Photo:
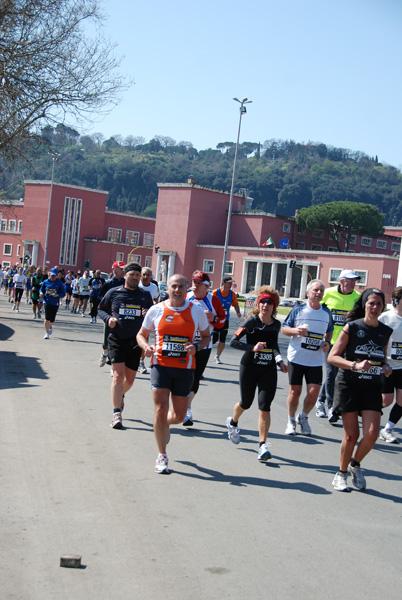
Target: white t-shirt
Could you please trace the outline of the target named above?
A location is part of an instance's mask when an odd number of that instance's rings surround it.
[[[322,366],[324,359],[324,354],[322,350],[322,345],[325,340],[325,333],[333,331],[333,322],[331,314],[328,308],[322,306],[317,310],[312,308],[307,304],[302,304],[293,308],[282,325],[296,328],[306,326],[308,330],[307,336],[292,336],[290,339],[287,354],[288,361],[305,366]]]
[[[402,317],[398,316],[392,309],[387,312],[380,315],[379,320],[393,329],[393,331],[389,340],[387,348],[387,363],[394,369],[402,369]]]
[[[155,284],[151,282],[148,286],[144,286],[141,282],[137,286],[147,292],[151,295],[153,301],[157,299],[159,296],[159,290],[157,286]]]
[[[16,274],[15,276],[14,274],[13,280],[16,289],[22,289],[24,288],[26,284],[27,278],[25,275]]]

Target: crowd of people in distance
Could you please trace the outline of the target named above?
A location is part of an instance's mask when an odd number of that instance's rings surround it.
[[[278,369],[288,377],[287,418],[284,436],[313,435],[309,416],[315,407],[316,418],[327,418],[331,426],[342,418],[343,438],[340,448],[339,468],[331,482],[336,491],[349,491],[347,477],[351,476],[355,489],[364,490],[367,484],[360,465],[379,438],[390,445],[399,443],[394,430],[402,415],[402,286],[392,291],[392,308],[387,310],[383,291],[369,287],[360,293],[354,288],[359,277],[353,270],[345,269],[340,274],[339,284],[327,289],[321,280],[313,279],[307,285],[305,302],[298,303],[281,322],[278,317],[279,292],[267,284],[256,291],[256,306],[240,322],[230,341],[230,347],[242,351],[239,369],[239,397],[226,421],[227,435],[232,444],[239,445],[242,439],[239,422],[243,413],[251,407],[257,394],[258,412],[258,437],[257,460],[263,464],[272,459],[269,438],[272,405],[277,391]],[[169,473],[166,449],[170,439],[170,425],[182,423],[185,428],[193,426],[194,421],[192,405],[211,354],[213,344],[218,344],[214,363],[220,366],[228,332],[231,307],[241,317],[232,277],[225,276],[219,288],[212,290],[209,275],[197,269],[192,275],[191,283],[181,274],[172,274],[167,283],[167,299],[159,302],[159,289],[150,269],[135,263],[116,261],[106,282],[100,271],[77,273],[60,269],[24,268],[17,265],[2,273],[0,283],[16,311],[20,310],[22,295],[28,290],[34,318],[39,319],[45,311],[45,339],[49,339],[61,301],[74,314],[85,316],[89,305],[92,324],[99,316],[105,324],[99,367],[111,364],[112,373],[111,396],[113,414],[111,427],[116,430],[123,429],[124,397],[134,384],[137,372],[148,374],[144,359],[150,359],[150,378],[154,409],[154,433],[158,452],[154,472]],[[289,338],[286,362],[279,351],[278,337],[280,332]],[[385,427],[380,428],[382,409],[393,404]],[[301,400],[304,383],[306,392]]]

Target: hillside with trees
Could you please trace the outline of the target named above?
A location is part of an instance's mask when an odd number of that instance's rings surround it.
[[[56,156],[54,181],[109,191],[108,204],[109,209],[155,215],[158,190],[157,183],[182,183],[192,176],[199,185],[226,190],[230,189],[235,146],[234,142],[220,142],[215,149],[198,150],[188,141],[177,142],[169,137],[156,136],[147,143],[142,137],[117,135],[107,140],[101,133],[82,136],[75,130],[60,124],[54,127],[48,126],[42,130],[43,144],[35,147],[30,154],[29,165],[8,167],[4,161],[0,168],[0,186],[3,198],[23,197],[23,179],[49,180],[51,175],[52,157]],[[263,143],[243,142],[239,147],[235,191],[243,190],[254,199],[251,209],[289,216],[293,216],[296,210],[337,201],[354,202],[372,205],[385,215],[385,224],[402,225],[402,174],[396,167],[381,164],[376,157],[370,157],[361,152],[328,146],[323,143],[298,143],[291,140],[268,140]]]

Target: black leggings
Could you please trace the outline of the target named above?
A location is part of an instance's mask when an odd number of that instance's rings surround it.
[[[275,395],[277,386],[277,371],[276,366],[271,368],[257,365],[244,365],[240,364],[239,376],[241,397],[240,406],[245,410],[249,409],[253,402],[257,386],[258,386],[258,405],[260,411],[270,412],[270,407]]]
[[[196,365],[194,372],[194,379],[191,391],[195,394],[198,392],[200,381],[209,359],[211,351],[211,349],[204,349],[196,353],[195,357],[195,361]]]
[[[23,288],[15,288],[15,302],[20,302],[23,294],[24,290]]]

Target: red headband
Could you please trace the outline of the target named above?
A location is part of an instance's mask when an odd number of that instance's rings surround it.
[[[264,293],[263,293],[258,297],[257,304],[259,304],[261,300],[262,299],[266,298],[272,300],[274,304],[275,309],[277,308],[278,304],[278,300],[276,296],[268,292]]]

